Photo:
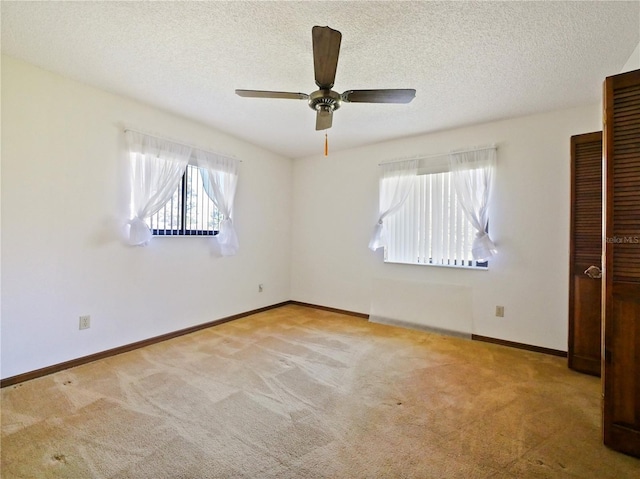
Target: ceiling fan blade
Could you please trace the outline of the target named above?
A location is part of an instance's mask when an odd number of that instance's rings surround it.
[[[246,90],[236,89],[235,92],[238,95],[242,97],[261,98],[290,99],[308,99],[310,96],[304,93],[284,92],[272,91],[250,90]]]
[[[314,26],[312,30],[313,52],[314,60],[315,82],[320,89],[331,89],[334,84],[336,73],[341,40],[341,33],[328,27]]]
[[[329,108],[322,108],[317,110],[316,123],[316,130],[322,130],[331,128],[332,124],[332,115],[333,111]]]
[[[344,92],[341,96],[342,100],[348,102],[384,103],[408,103],[412,101],[416,93],[416,89],[378,89],[376,90],[349,90]]]

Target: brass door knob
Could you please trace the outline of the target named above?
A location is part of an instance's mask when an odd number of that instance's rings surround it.
[[[600,268],[594,265],[592,265],[584,271],[584,274],[593,279],[598,279],[602,278],[602,272]]]

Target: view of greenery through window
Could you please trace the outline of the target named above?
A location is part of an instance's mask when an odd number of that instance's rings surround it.
[[[221,215],[207,194],[205,190],[199,168],[192,165],[188,165],[180,184],[169,201],[156,213],[145,221],[155,235],[165,236],[176,235],[213,235],[217,233],[221,219]]]

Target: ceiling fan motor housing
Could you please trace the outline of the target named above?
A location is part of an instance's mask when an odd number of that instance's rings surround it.
[[[321,89],[310,93],[308,101],[310,108],[316,111],[324,110],[325,111],[332,111],[336,110],[340,107],[342,99],[340,94],[332,90],[326,89]]]

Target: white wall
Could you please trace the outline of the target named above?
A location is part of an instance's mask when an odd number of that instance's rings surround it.
[[[2,254],[2,284],[1,305],[2,349],[1,374],[4,378],[223,317],[288,300],[290,295],[290,211],[292,168],[291,161],[194,122],[64,78],[3,55],[2,60]],[[242,160],[236,201],[235,222],[241,244],[240,254],[230,258],[210,257],[206,238],[157,238],[146,248],[124,247],[113,235],[119,188],[118,154],[122,145],[122,125],[135,127],[217,151],[230,153]],[[78,316],[91,314],[91,329],[78,331]],[[257,284],[264,283],[265,291],[259,294]]]
[[[293,171],[293,214],[292,299],[365,313],[370,313],[372,304],[380,302],[379,284],[386,282],[410,282],[426,293],[435,288],[455,294],[463,286],[471,289],[471,317],[466,318],[470,333],[567,351],[570,135],[601,130],[600,104],[584,107],[502,121],[383,143],[331,154],[327,159],[320,156],[295,160]],[[493,197],[490,230],[500,252],[487,272],[415,265],[383,264],[381,249],[374,254],[366,247],[377,218],[379,161],[420,154],[434,154],[491,143],[498,144],[498,163]],[[442,323],[446,307],[455,297],[444,297],[430,309],[416,301],[411,321],[420,326],[434,326],[447,329]],[[505,306],[505,318],[495,318],[495,305]]]
[[[622,73],[628,72],[633,70],[640,69],[640,43],[639,43],[625,64],[621,72]]]

